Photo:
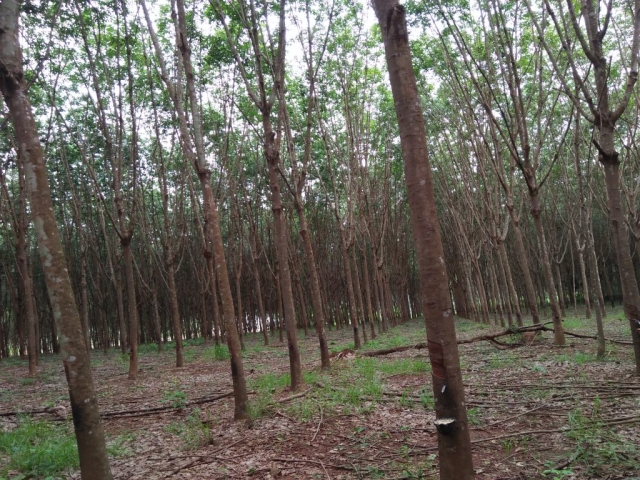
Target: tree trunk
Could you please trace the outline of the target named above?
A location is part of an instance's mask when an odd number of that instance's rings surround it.
[[[352,253],[351,258],[353,265],[353,277],[356,296],[357,305],[358,313],[358,318],[361,323],[363,327],[363,338],[365,345],[368,341],[368,337],[365,324],[364,317],[364,304],[361,287],[359,275],[359,271],[356,256],[355,248],[352,244],[351,253]]]
[[[255,282],[256,294],[261,323],[261,328],[263,336],[264,344],[266,347],[269,343],[267,329],[267,320],[265,312],[264,302],[262,296],[262,291],[258,266],[259,255],[257,255],[256,243],[255,239],[256,235],[255,231],[252,231],[251,240],[252,271]]]
[[[122,291],[121,273],[121,268],[119,265],[115,271],[115,275],[113,278],[113,283],[116,293],[116,299],[118,311],[119,331],[121,353],[125,354],[128,349],[129,341],[126,325],[126,319],[124,311],[124,301]]]
[[[513,280],[511,274],[511,270],[507,260],[503,256],[503,252],[506,258],[506,250],[504,246],[504,242],[501,242],[497,247],[497,262],[498,274],[502,284],[506,290],[503,292],[509,309],[509,325],[512,325],[512,316],[515,312],[516,322],[518,326],[522,326],[522,319],[518,297],[513,284]]]
[[[177,289],[175,279],[175,271],[173,253],[172,249],[168,249],[165,255],[165,261],[171,306],[172,331],[175,344],[176,354],[176,367],[180,368],[184,365],[182,335],[182,327],[178,300],[177,295]]]
[[[366,313],[365,317],[368,322],[370,326],[371,332],[371,338],[373,341],[376,337],[376,334],[374,324],[374,315],[372,305],[372,301],[369,271],[366,253],[365,253],[364,248],[361,253],[361,258],[363,266],[363,276],[365,288],[366,306]]]
[[[539,324],[540,322],[536,298],[535,290],[534,288],[529,265],[527,252],[525,248],[520,225],[513,206],[509,206],[508,210],[511,217],[515,239],[516,254],[525,283],[525,297],[527,302],[527,306],[532,317],[533,324]]]
[[[272,209],[276,234],[276,243],[277,257],[279,262],[280,282],[284,314],[286,325],[291,377],[291,389],[295,391],[302,383],[302,375],[295,310],[294,305],[290,269],[288,261],[288,239],[281,195],[279,165],[279,153],[274,142],[275,136],[268,116],[263,111],[263,127],[265,135],[265,151],[268,167]]]
[[[24,344],[24,327],[26,324],[26,331],[29,375],[33,376],[37,374],[36,340],[35,311],[33,292],[33,285],[31,276],[29,272],[27,257],[28,256],[26,238],[27,233],[26,210],[26,197],[20,207],[19,220],[20,224],[17,229],[16,250],[16,255],[18,266],[19,281],[21,286],[20,291],[22,295],[23,319],[23,327],[19,330],[21,345]],[[22,163],[25,161],[19,156],[18,161]]]
[[[425,125],[412,64],[404,8],[394,0],[374,0],[373,5],[381,28],[400,134],[410,214],[423,298],[423,311],[426,323],[429,355],[432,368],[432,375],[438,431],[440,478],[444,480],[465,480],[474,478],[470,439],[453,317],[449,295],[448,281],[438,223],[425,134]]]
[[[530,195],[531,207],[531,213],[533,217],[537,235],[544,276],[546,287],[546,292],[549,298],[554,329],[554,343],[557,345],[565,345],[565,339],[562,324],[562,319],[556,295],[551,267],[541,217],[541,209],[538,196]]]
[[[615,247],[623,297],[625,315],[629,321],[634,349],[636,374],[640,376],[640,294],[633,264],[628,233],[626,225],[620,190],[620,178],[618,154],[608,155],[601,153],[599,158],[604,167],[610,219],[611,226]]]
[[[594,249],[587,247],[588,251],[587,257],[589,264],[589,282],[588,286],[591,290],[596,306],[595,310],[598,346],[597,354],[598,358],[602,358],[605,353],[605,341],[603,325],[603,318],[602,314],[603,308],[598,304],[602,301],[597,294],[597,290],[598,286],[597,281],[598,274],[597,259]],[[587,232],[587,238],[589,238],[589,232]]]
[[[86,256],[87,252],[83,232],[79,232],[80,240],[79,244],[81,260],[80,268],[81,270],[81,280],[80,284],[81,292],[81,317],[82,325],[88,352],[90,353],[91,349],[90,327],[89,320],[89,309],[87,277],[87,265]]]
[[[18,22],[20,6],[13,0],[4,0],[0,5],[0,56],[3,60],[0,69],[0,87],[14,125],[19,147],[19,155],[24,163],[27,190],[30,200],[31,212],[54,319],[58,324],[61,352],[70,394],[71,406],[79,455],[82,480],[111,480],[112,476],[109,467],[105,443],[91,371],[80,319],[76,306],[63,249],[56,222],[43,154],[33,113],[26,92],[26,85],[22,70],[22,56],[19,44]]]
[[[130,357],[129,368],[129,378],[134,380],[137,376],[138,368],[138,321],[133,266],[133,259],[130,244],[131,240],[131,236],[126,236],[121,241],[126,280],[128,299],[127,297],[129,326],[129,353]]]
[[[505,327],[504,310],[502,309],[508,310],[502,302],[501,295],[501,290],[498,283],[496,274],[495,269],[495,265],[492,257],[490,255],[489,260],[489,270],[492,295],[494,299],[494,309],[499,319],[501,327]],[[509,311],[508,316],[508,323],[512,324],[511,316]]]
[[[581,279],[583,286],[583,293],[585,305],[585,315],[587,319],[591,319],[591,309],[590,290],[589,283],[587,279],[586,267],[585,263],[584,254],[584,246],[576,245],[578,252],[578,256]]]
[[[562,280],[562,276],[559,264],[554,262],[555,263],[554,267],[556,279],[556,283],[555,283],[557,290],[558,303],[560,308],[561,315],[562,317],[566,316],[566,306],[564,292],[564,288]]]
[[[306,261],[308,265],[313,311],[313,317],[318,338],[320,350],[321,362],[321,368],[326,369],[330,367],[330,360],[328,347],[328,343],[325,330],[325,320],[321,295],[320,285],[315,256],[308,231],[307,221],[302,206],[296,201],[296,210],[298,215],[300,227],[299,233],[302,239],[305,252]]]
[[[359,331],[359,322],[354,291],[351,266],[349,251],[350,249],[346,244],[347,240],[345,238],[344,230],[340,226],[340,239],[343,268],[345,274],[348,298],[349,316],[352,326],[354,342],[354,348],[358,349],[361,347]]]

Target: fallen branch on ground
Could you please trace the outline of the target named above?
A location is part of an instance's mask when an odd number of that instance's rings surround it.
[[[195,405],[199,405],[212,402],[232,396],[233,396],[233,392],[229,392],[224,394],[196,399],[181,406],[175,406],[169,405],[139,409],[124,410],[107,412],[103,412],[99,415],[102,418],[143,416],[166,411],[181,410],[181,409]],[[48,409],[42,410],[16,411],[0,413],[0,417],[17,416],[23,415],[30,416],[40,414],[55,413]]]
[[[458,345],[475,343],[481,341],[488,341],[498,348],[503,349],[525,346],[526,344],[521,342],[515,343],[505,343],[496,339],[509,335],[543,331],[553,332],[555,330],[546,326],[549,322],[544,324],[534,325],[516,328],[509,328],[494,334],[489,334],[473,337],[469,339],[461,339],[457,341]],[[407,345],[372,351],[357,353],[361,356],[370,357],[381,356],[410,350],[427,349],[427,342],[422,342],[414,345]],[[591,339],[596,340],[598,336],[585,335],[571,332],[564,330],[565,335],[572,336],[578,338]],[[624,345],[632,345],[632,342],[616,340],[615,339],[605,338],[608,342]]]

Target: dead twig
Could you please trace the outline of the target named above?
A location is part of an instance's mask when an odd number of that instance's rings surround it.
[[[311,388],[308,389],[302,392],[291,395],[292,396],[285,397],[279,400],[279,403],[284,403],[295,399],[300,398],[308,394],[311,389]]]
[[[323,412],[322,405],[319,405],[320,409],[321,417],[320,415],[320,420],[317,427],[315,432],[311,440],[311,442],[312,444],[315,440],[318,434],[323,422]]]
[[[245,441],[247,439],[244,437],[239,440],[216,450],[205,456],[206,455],[201,456],[195,460],[175,469],[170,472],[169,476],[173,476],[182,471],[199,465],[209,464],[219,459],[215,456],[218,454],[229,449],[234,446]]]
[[[326,465],[322,462],[313,460],[305,459],[289,459],[280,457],[276,457],[271,460],[275,461],[287,463],[306,463],[315,465],[320,467],[324,469]],[[343,470],[352,471],[355,469],[351,466],[331,464],[326,464],[327,467]]]

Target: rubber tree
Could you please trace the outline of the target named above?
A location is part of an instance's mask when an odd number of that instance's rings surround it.
[[[620,155],[616,148],[617,123],[627,108],[634,92],[637,81],[640,44],[640,0],[627,3],[628,7],[608,2],[606,8],[601,8],[600,2],[582,1],[578,13],[574,3],[568,0],[564,6],[562,0],[555,2],[544,0],[544,7],[550,18],[550,23],[562,44],[562,57],[554,52],[545,38],[545,31],[530,1],[527,1],[527,7],[541,42],[565,93],[571,100],[578,111],[594,128],[598,134],[591,140],[598,152],[598,160],[604,169],[607,203],[613,240],[621,284],[625,315],[629,321],[634,349],[636,374],[640,376],[640,293],[633,263],[630,240],[621,190]],[[616,7],[631,14],[630,28],[625,39],[630,46],[629,52],[608,52],[605,39]],[[620,88],[618,101],[614,101],[614,90],[610,75],[614,58],[629,59],[626,66],[627,79]],[[586,79],[579,69],[578,57],[580,50],[590,65]],[[560,62],[567,63],[574,85],[570,87],[562,72]],[[577,39],[577,52],[572,49],[573,38]]]
[[[98,409],[98,404],[79,313],[75,301],[63,248],[55,217],[43,150],[39,138],[36,122],[27,94],[27,89],[22,67],[23,61],[19,38],[19,4],[14,0],[3,0],[0,5],[0,90],[8,107],[16,136],[19,156],[24,166],[27,189],[38,247],[52,310],[60,337],[60,349],[69,389],[73,420],[79,455],[82,480],[109,480],[113,479],[109,466],[104,435]]]
[[[449,284],[437,216],[427,145],[424,119],[411,58],[404,7],[395,0],[373,0],[373,6],[382,32],[389,75],[399,128],[411,222],[418,266],[427,336],[437,421],[440,478],[444,480],[464,480],[474,478],[470,439],[454,322],[449,293]]]

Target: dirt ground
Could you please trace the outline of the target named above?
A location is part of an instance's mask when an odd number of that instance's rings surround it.
[[[142,347],[139,379],[127,380],[127,359],[117,351],[92,353],[92,362],[106,434],[116,453],[111,458],[113,472],[116,479],[218,479],[231,478],[278,479],[437,478],[437,451],[427,351],[416,349],[370,358],[347,350],[353,333],[347,329],[329,332],[330,345],[335,354],[330,374],[318,371],[317,338],[300,336],[305,384],[299,392],[290,392],[286,386],[288,366],[287,347],[271,336],[273,346],[263,347],[259,336],[246,338],[245,367],[250,393],[252,420],[234,423],[229,364],[215,348],[192,344],[186,348],[186,367],[174,368],[171,348],[157,354],[153,346]],[[474,462],[478,479],[640,479],[640,379],[634,375],[632,347],[609,342],[604,360],[595,359],[596,341],[568,336],[567,347],[553,347],[551,332],[539,335],[531,345],[502,350],[486,341],[459,345],[472,435]],[[37,379],[28,378],[26,363],[5,360],[0,366],[0,432],[15,427],[17,418],[8,412],[40,411],[48,407],[65,406],[68,398],[61,361],[55,357],[43,358]],[[364,351],[425,342],[424,323],[415,320],[395,328],[365,346]],[[628,341],[628,325],[619,312],[612,312],[606,320],[606,337]],[[465,339],[503,329],[499,327],[457,321],[458,338]],[[566,331],[592,334],[596,321],[573,318],[564,322]],[[72,426],[64,411],[61,415],[34,412],[33,417]],[[506,342],[519,342],[519,336],[503,337]],[[80,479],[77,471],[61,478]]]

